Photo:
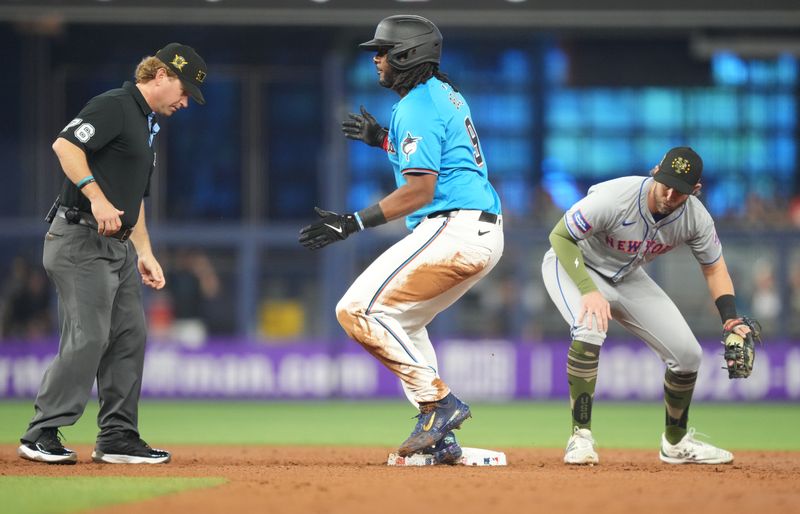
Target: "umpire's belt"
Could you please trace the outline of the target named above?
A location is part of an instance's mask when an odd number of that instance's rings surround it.
[[[57,209],[56,217],[57,216],[64,219],[69,223],[74,224],[78,224],[92,228],[96,231],[98,230],[98,226],[94,217],[90,214],[83,211],[62,206]],[[117,232],[108,236],[124,242],[129,238],[134,228],[128,228],[124,227]],[[73,214],[67,217],[67,210],[72,210]]]
[[[442,217],[453,218],[462,213],[479,213],[476,220],[493,224],[502,224],[502,216],[492,213],[484,211],[467,210],[457,209],[449,210],[437,211],[427,215],[427,218],[438,218]]]

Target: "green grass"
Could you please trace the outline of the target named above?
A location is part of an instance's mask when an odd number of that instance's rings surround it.
[[[66,513],[114,504],[133,502],[167,494],[198,488],[209,487],[223,483],[225,479],[217,478],[147,478],[125,477],[46,477],[24,476],[0,476],[0,496],[3,512],[22,514]]]
[[[171,444],[222,444],[395,446],[407,436],[414,424],[412,407],[404,402],[352,402],[340,401],[318,402],[149,402],[140,404],[140,430],[144,438],[153,445],[167,447]],[[523,447],[563,447],[569,432],[569,413],[564,402],[518,402],[503,404],[472,404],[473,417],[459,433],[459,441],[466,446],[498,448]],[[731,449],[800,450],[800,438],[795,437],[796,427],[800,425],[800,410],[796,404],[714,404],[700,403],[691,407],[690,425],[709,436],[712,443]],[[662,404],[597,403],[593,415],[593,431],[599,445],[606,448],[656,448],[663,428],[664,411]],[[33,412],[32,402],[0,402],[0,443],[16,443]],[[69,444],[93,443],[97,432],[95,424],[97,409],[92,404],[75,426],[61,428]]]
[[[148,402],[140,404],[140,429],[144,438],[155,445],[168,448],[174,444],[235,445],[239,444],[308,445],[395,446],[406,437],[414,424],[412,407],[404,402],[194,402]],[[42,477],[0,476],[0,508],[3,512],[26,513],[65,513],[117,503],[126,503],[193,488],[209,487],[225,482],[219,478]],[[565,402],[519,403],[472,405],[474,418],[465,425],[458,436],[462,445],[500,449],[516,447],[542,447],[563,448],[569,432],[569,414]],[[796,404],[697,404],[692,407],[690,421],[699,431],[710,435],[713,443],[729,449],[800,450],[800,440],[794,436],[800,421],[800,410]],[[658,448],[664,413],[662,404],[598,403],[594,410],[593,432],[602,448]],[[0,402],[0,443],[15,444],[33,413],[32,401],[20,402]],[[97,431],[95,424],[97,409],[93,403],[75,426],[61,428],[69,444],[93,444]]]

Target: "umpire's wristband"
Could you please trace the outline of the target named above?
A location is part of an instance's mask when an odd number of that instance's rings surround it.
[[[95,182],[95,178],[91,175],[88,175],[76,183],[76,187],[80,190],[81,190],[86,186],[91,183]]]
[[[738,318],[737,314],[734,295],[730,294],[722,295],[715,300],[716,308],[717,306],[723,325],[728,320]]]
[[[385,216],[379,204],[374,205],[369,207],[355,213],[356,220],[362,230],[365,228],[373,227],[387,223]]]

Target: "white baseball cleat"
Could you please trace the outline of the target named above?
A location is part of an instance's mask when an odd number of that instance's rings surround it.
[[[596,446],[590,430],[574,427],[573,434],[568,441],[565,453],[564,460],[565,464],[588,465],[599,464],[599,457],[595,448]]]
[[[671,445],[662,433],[661,451],[659,456],[661,461],[672,464],[723,464],[732,462],[734,458],[732,453],[704,442],[698,440],[693,437],[696,432],[694,428],[689,428],[685,436],[676,445]]]

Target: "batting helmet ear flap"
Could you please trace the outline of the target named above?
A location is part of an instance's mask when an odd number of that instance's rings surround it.
[[[411,50],[394,55],[392,59],[390,59],[390,63],[394,63],[393,66],[399,70],[402,69],[399,67],[404,65],[409,59],[413,59],[414,55],[417,53],[417,49],[409,49]]]

